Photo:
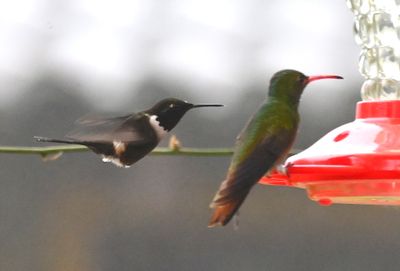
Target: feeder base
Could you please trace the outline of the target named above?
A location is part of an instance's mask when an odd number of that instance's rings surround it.
[[[322,205],[327,206],[334,203],[341,204],[387,205],[400,205],[400,181],[398,180],[387,181],[377,180],[359,180],[357,181],[345,182],[337,181],[339,182],[331,181],[315,184],[310,184],[306,186],[308,197],[312,200],[316,201]]]
[[[286,162],[288,176],[275,172],[269,176],[261,179],[260,183],[271,185],[278,185],[291,186],[306,189],[310,199],[318,202],[322,205],[329,205],[334,203],[353,204],[388,205],[400,205],[400,99],[391,101],[381,101],[361,102],[357,103],[356,117],[355,121],[341,126],[330,132],[306,150],[289,158]]]

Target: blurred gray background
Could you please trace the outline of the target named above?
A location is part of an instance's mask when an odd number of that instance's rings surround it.
[[[358,50],[352,35],[352,15],[342,0],[321,1],[317,0],[247,0],[162,1],[158,0],[0,0],[0,145],[39,145],[31,140],[34,135],[61,137],[73,127],[74,120],[89,112],[131,112],[145,109],[161,98],[172,96],[195,102],[223,102],[227,107],[189,112],[174,131],[186,147],[230,147],[246,121],[265,96],[269,77],[282,67],[298,69],[307,74],[340,74],[346,78],[342,81],[318,81],[307,88],[301,103],[302,120],[296,147],[305,148],[332,129],[353,119],[362,79],[357,70]],[[121,169],[101,162],[95,154],[87,152],[63,155],[59,160],[45,163],[37,156],[0,154],[0,270],[60,271],[165,270],[397,270],[398,264],[400,213],[397,208],[341,205],[322,207],[308,200],[303,190],[258,185],[241,209],[240,228],[237,232],[231,227],[209,230],[206,226],[211,212],[207,206],[224,176],[230,157],[209,158],[191,157],[147,157],[128,169]]]

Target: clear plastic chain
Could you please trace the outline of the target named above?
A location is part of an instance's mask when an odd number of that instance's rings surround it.
[[[355,16],[354,29],[354,34],[356,42],[361,46],[361,52],[359,60],[359,68],[360,72],[366,79],[361,90],[361,95],[363,100],[387,100],[400,99],[400,0],[347,0],[347,4]]]

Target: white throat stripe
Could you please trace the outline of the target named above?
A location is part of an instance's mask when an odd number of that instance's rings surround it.
[[[150,124],[156,132],[158,138],[160,139],[168,132],[163,128],[165,127],[162,127],[157,119],[157,116],[155,115],[151,115],[150,117],[149,115],[149,120]]]

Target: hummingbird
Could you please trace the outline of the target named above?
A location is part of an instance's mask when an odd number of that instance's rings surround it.
[[[65,139],[56,139],[44,137],[34,137],[38,142],[49,142],[84,145],[96,153],[101,155],[104,162],[111,162],[120,167],[129,167],[152,151],[166,134],[173,129],[185,114],[189,110],[202,107],[219,107],[223,104],[194,104],[174,98],[168,98],[160,101],[149,109],[138,113],[129,114],[117,117],[106,118],[104,117],[84,117],[77,120],[78,128],[66,136]]]
[[[306,86],[313,81],[323,79],[344,79],[340,76],[334,75],[307,76],[300,72],[295,70],[281,70],[273,75],[270,82],[267,98],[258,110],[249,120],[237,138],[233,156],[225,179],[221,184],[217,192],[210,205],[214,210],[208,226],[213,227],[218,225],[223,226],[229,222],[238,210],[252,188],[259,180],[263,176],[276,166],[283,162],[291,147],[295,139],[300,119],[298,109],[300,98]]]

